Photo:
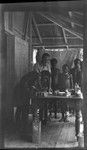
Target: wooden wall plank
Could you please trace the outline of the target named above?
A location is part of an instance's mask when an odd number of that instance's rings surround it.
[[[6,46],[4,27],[4,11],[2,9],[3,7],[0,3],[0,21],[1,19],[0,24],[0,149],[3,148],[4,148],[4,123],[5,119],[4,121],[5,116],[4,111],[5,111],[5,107],[6,93]]]
[[[33,66],[33,53],[32,40],[32,13],[30,11],[29,16],[29,38],[30,36],[29,41],[29,45],[28,49],[29,47],[28,52],[28,61],[29,59],[28,66],[29,64],[28,68],[30,72],[31,71]]]
[[[12,105],[12,101],[13,93],[15,78],[15,57],[14,59],[15,55],[15,40],[14,35],[8,34],[7,37],[6,41],[7,39],[7,98],[6,103],[7,101],[7,106],[11,107]]]
[[[84,39],[83,43],[84,41],[83,46],[84,44],[83,51],[83,79],[82,83],[83,87],[83,98],[84,96],[83,105],[83,113],[84,127],[84,145],[87,149],[87,4],[86,2],[84,9],[85,7],[84,12]]]
[[[23,76],[24,75],[28,72],[28,43],[25,41],[17,37],[15,37],[15,85]]]

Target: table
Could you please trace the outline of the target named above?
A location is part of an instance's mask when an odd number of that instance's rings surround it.
[[[77,138],[77,140],[78,140],[80,133],[80,126],[81,120],[80,122],[81,112],[82,104],[83,100],[83,96],[77,96],[73,95],[67,96],[63,96],[49,95],[49,94],[45,96],[40,96],[40,95],[36,97],[36,101],[38,106],[40,107],[38,108],[42,108],[42,106],[44,102],[47,103],[51,101],[51,102],[54,101],[52,102],[57,101],[61,101],[59,102],[64,101],[68,104],[68,105],[73,107],[75,110],[75,134]]]

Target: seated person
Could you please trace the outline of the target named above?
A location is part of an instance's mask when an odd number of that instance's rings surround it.
[[[16,120],[19,124],[20,120],[25,121],[27,117],[27,115],[29,112],[29,107],[30,105],[35,106],[35,102],[36,103],[33,99],[37,91],[39,91],[41,89],[39,80],[39,76],[37,72],[33,71],[30,72],[23,76],[19,83],[18,84],[15,88],[14,91],[14,101],[18,102],[15,104],[17,106],[17,110],[15,115],[16,119]],[[31,98],[32,102],[30,100]],[[22,114],[22,116],[20,115]],[[21,116],[21,119],[20,117]]]
[[[63,73],[62,71],[61,76],[61,80],[60,78],[61,82],[61,89],[60,87],[61,91],[65,91],[71,89],[73,87],[73,83],[72,76],[69,71],[69,68],[67,64],[64,64],[62,68]],[[67,115],[65,115],[65,114],[67,110],[67,105],[65,101],[62,101],[61,104],[62,120],[61,118],[62,121],[67,121]]]

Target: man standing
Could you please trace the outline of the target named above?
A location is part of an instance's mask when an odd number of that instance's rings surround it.
[[[73,77],[73,85],[75,89],[75,85],[78,84],[81,89],[82,85],[82,76],[81,63],[80,59],[76,58],[74,61],[74,68],[71,69],[71,73]]]
[[[48,53],[44,53],[42,56],[41,63],[38,63],[38,64],[34,66],[34,70],[39,73],[39,75],[41,79],[41,91],[46,92],[50,92],[51,86],[51,70],[50,59],[50,55]],[[46,102],[43,102],[43,106],[41,103],[40,108],[40,113],[41,117],[40,117],[43,122],[46,123],[47,121],[47,106],[48,106]]]
[[[62,71],[61,76],[61,80],[60,78],[61,82],[61,91],[67,91],[68,89],[68,92],[71,88],[72,90],[73,85],[73,81],[72,76],[69,70],[69,68],[67,64],[64,64],[62,68],[63,73]],[[67,120],[68,122],[66,113],[67,111],[67,105],[65,101],[63,101],[62,100],[61,105],[62,119],[59,121],[61,121],[67,122]]]
[[[59,82],[60,78],[60,71],[57,67],[57,59],[56,58],[52,58],[51,61],[51,80],[52,78],[51,87],[54,94],[56,90],[59,90],[60,86],[60,80]],[[58,102],[53,102],[53,100],[50,104],[50,106],[51,108],[53,103],[54,108],[55,118],[57,118],[57,108]],[[51,116],[51,111],[50,114]]]

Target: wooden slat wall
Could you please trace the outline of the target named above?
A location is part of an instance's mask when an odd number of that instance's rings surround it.
[[[15,76],[15,72],[14,67],[15,69],[14,62],[14,55],[15,57],[14,52],[14,47],[15,47],[14,43],[15,45],[14,40],[14,36],[9,34],[7,36],[7,40],[6,38],[7,42],[7,101],[6,102],[9,107],[10,107],[12,103],[12,99],[14,86]]]
[[[13,96],[14,88],[17,83],[21,78],[22,76],[28,72],[28,43],[20,38],[20,36],[17,37],[14,32],[15,31],[11,31],[9,27],[9,23],[7,22],[11,21],[8,16],[9,16],[9,12],[6,12],[4,13],[5,17],[5,31],[7,31],[6,33],[6,37],[5,42],[6,40],[7,44],[5,44],[6,48],[6,71],[8,71],[4,74],[6,74],[6,84],[5,82],[7,92],[5,105],[6,111],[6,116],[8,119],[12,117],[13,111],[13,104],[14,104],[13,100]],[[19,33],[18,34],[19,36]]]
[[[29,12],[29,36],[30,38],[28,44],[28,61],[29,59],[28,63],[28,67],[29,71],[31,71],[33,66],[33,53],[32,40],[32,14],[33,13]]]
[[[4,105],[5,107],[6,95],[6,85],[5,87],[6,79],[6,43],[5,39],[4,26],[4,12],[2,10],[2,6],[0,3],[0,149],[4,147],[4,128],[3,124],[4,118],[4,112],[5,108]]]
[[[26,74],[28,71],[28,43],[25,41],[17,37],[15,37],[15,84],[20,80],[22,76]]]
[[[22,76],[28,71],[28,50],[30,54],[30,42],[29,40],[29,44],[25,41],[22,39],[23,33],[24,16],[24,12],[6,12],[4,13],[5,23],[5,29],[7,36],[7,60],[8,58],[7,63],[7,75],[8,73],[7,77],[8,85],[10,80],[10,82],[14,82],[9,79],[10,77],[13,81],[14,80],[15,84],[19,81]],[[15,67],[15,72],[14,69],[14,65]],[[20,20],[21,18],[21,22]],[[16,79],[13,79],[14,78]],[[8,90],[9,92],[9,89]]]
[[[84,31],[84,42],[83,57],[83,95],[84,99],[83,104],[83,112],[84,116],[83,114],[84,118],[84,146],[87,147],[87,3],[86,2],[85,7],[84,11],[85,9],[84,16],[84,26],[85,24]]]

